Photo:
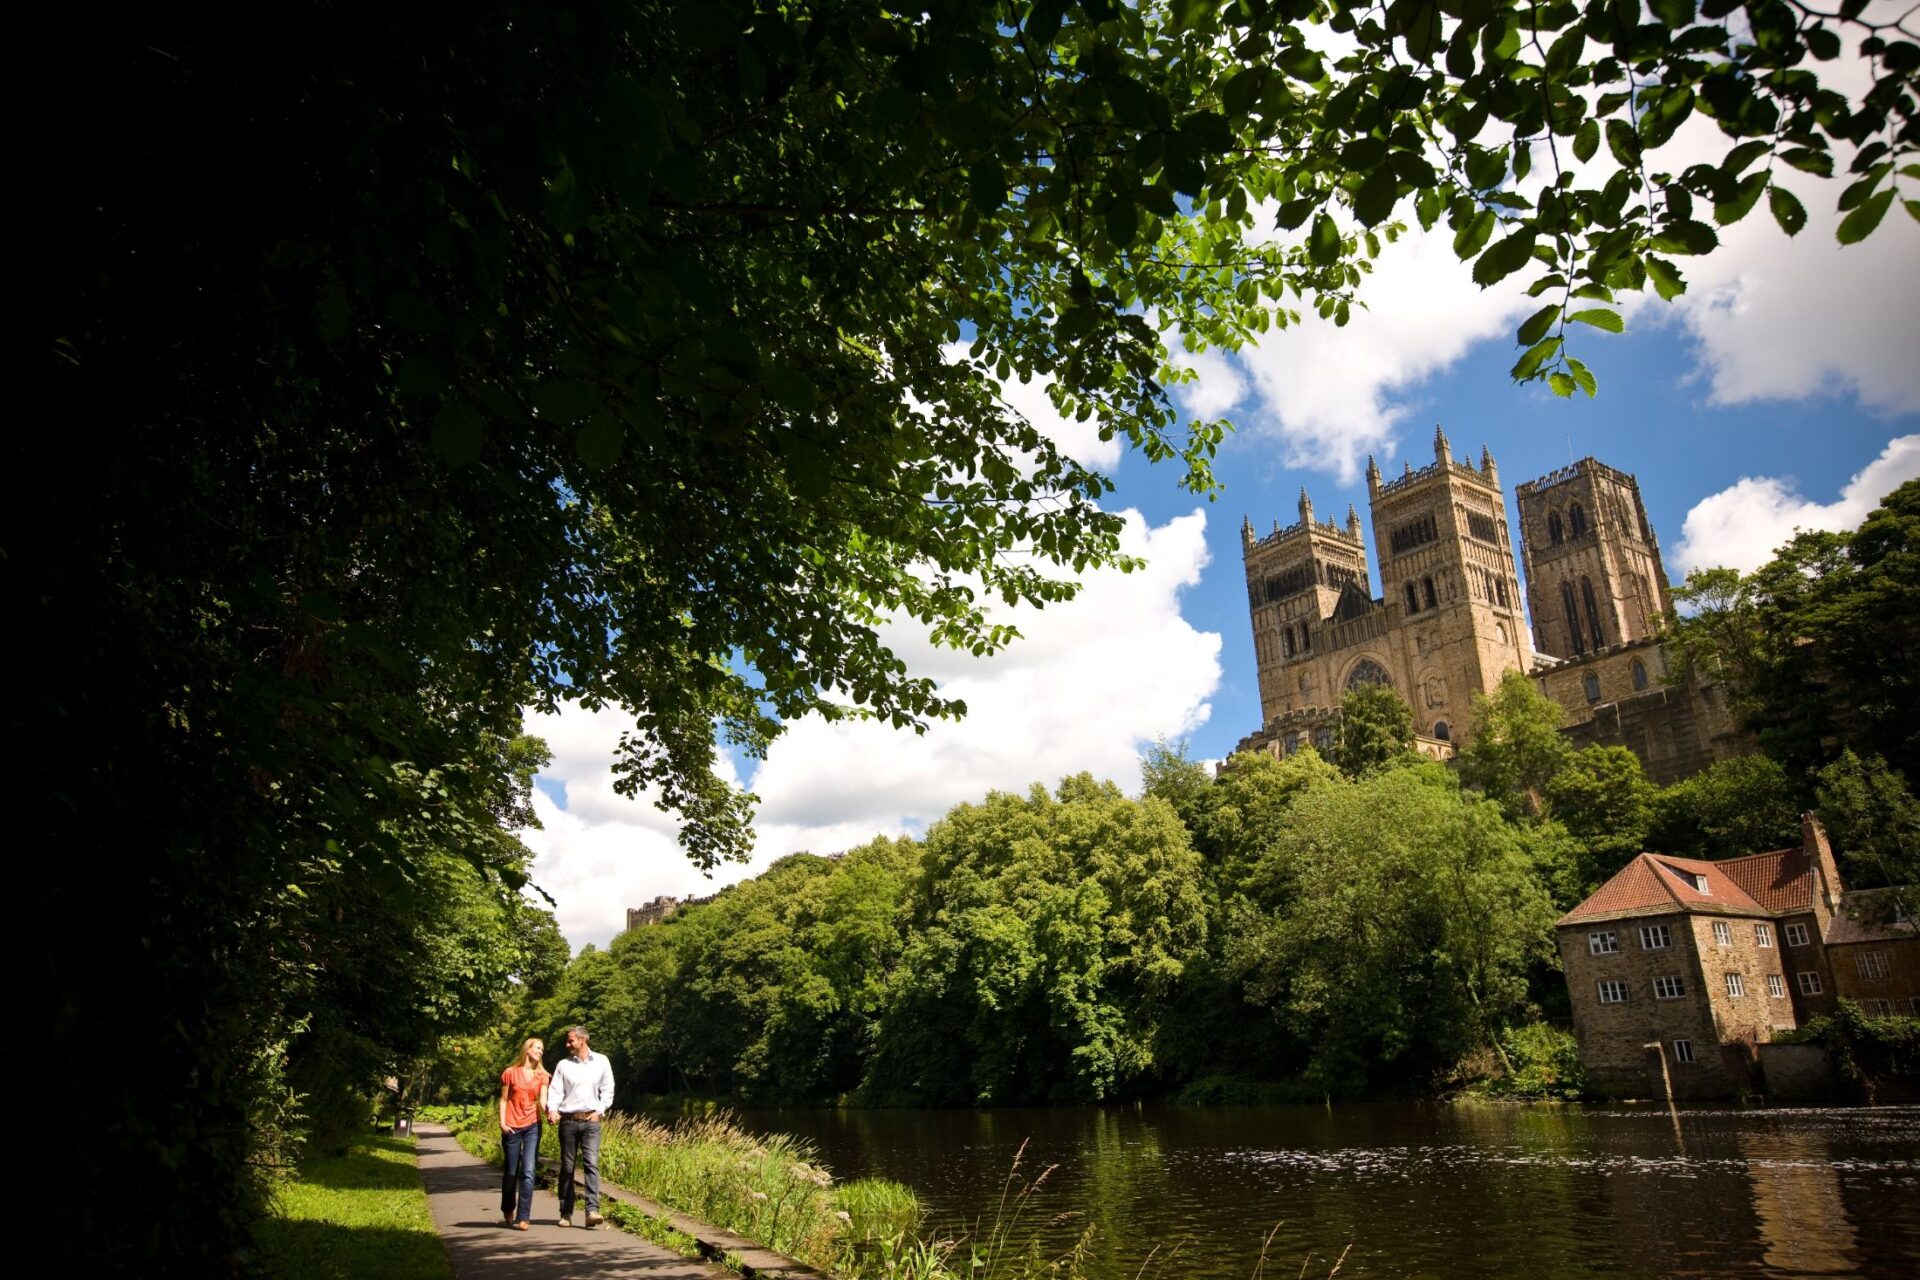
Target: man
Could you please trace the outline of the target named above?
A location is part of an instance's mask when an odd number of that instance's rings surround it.
[[[587,1229],[599,1228],[604,1220],[599,1212],[600,1192],[598,1159],[601,1141],[601,1121],[614,1097],[614,1080],[609,1059],[591,1051],[586,1027],[573,1026],[565,1035],[570,1056],[560,1061],[554,1069],[548,1096],[549,1120],[558,1124],[560,1159],[558,1182],[561,1227],[571,1227],[575,1192],[576,1158],[584,1170]]]

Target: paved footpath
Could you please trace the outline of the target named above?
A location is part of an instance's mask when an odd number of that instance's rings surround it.
[[[434,1221],[445,1243],[457,1280],[563,1280],[635,1277],[644,1280],[740,1280],[737,1275],[718,1266],[688,1259],[619,1229],[559,1228],[557,1198],[549,1191],[536,1188],[531,1229],[523,1233],[502,1225],[499,1209],[500,1171],[466,1152],[445,1128],[424,1124],[416,1127],[417,1156]],[[576,1225],[584,1221],[584,1204],[576,1204]]]

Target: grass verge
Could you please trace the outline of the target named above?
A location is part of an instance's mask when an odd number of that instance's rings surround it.
[[[353,1141],[344,1155],[312,1155],[302,1161],[295,1175],[279,1188],[273,1213],[256,1228],[256,1241],[266,1273],[295,1280],[452,1280],[453,1271],[432,1221],[410,1139],[370,1136]]]

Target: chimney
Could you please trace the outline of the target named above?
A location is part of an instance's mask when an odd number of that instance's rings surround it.
[[[1801,816],[1803,846],[1811,863],[1818,869],[1820,884],[1816,891],[1816,910],[1823,901],[1827,916],[1837,912],[1840,898],[1845,891],[1827,833],[1815,814],[1808,811]]]

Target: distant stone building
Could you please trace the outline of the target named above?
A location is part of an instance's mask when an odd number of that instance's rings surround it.
[[[1382,581],[1375,597],[1359,515],[1349,506],[1344,524],[1318,521],[1303,489],[1298,522],[1261,536],[1243,522],[1243,555],[1262,709],[1262,726],[1236,749],[1284,755],[1310,744],[1328,750],[1336,734],[1340,698],[1367,683],[1392,685],[1413,709],[1418,749],[1445,759],[1467,729],[1473,695],[1491,692],[1509,670],[1526,672],[1567,711],[1566,732],[1576,745],[1613,744],[1633,749],[1655,782],[1668,783],[1749,748],[1731,720],[1722,688],[1694,678],[1679,679],[1661,634],[1672,602],[1660,552],[1634,477],[1588,458],[1517,488],[1519,538],[1512,537],[1496,463],[1484,447],[1478,466],[1454,460],[1447,436],[1436,429],[1433,464],[1386,481],[1371,457],[1367,470],[1372,535]],[[1527,566],[1524,609],[1515,550]]]
[[[683,905],[679,898],[664,895],[656,897],[641,907],[626,909],[626,928],[630,930],[638,927],[662,923],[676,913]]]
[[[1714,862],[1643,853],[1556,923],[1557,940],[1571,998],[1576,1034],[1590,1087],[1603,1094],[1662,1097],[1670,1081],[1674,1097],[1721,1097],[1755,1086],[1757,1047],[1831,1009],[1842,996],[1858,1002],[1870,1015],[1920,1014],[1920,935],[1909,920],[1892,919],[1882,891],[1847,892],[1825,833],[1810,815],[1803,820],[1803,846]]]

